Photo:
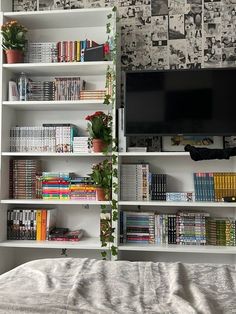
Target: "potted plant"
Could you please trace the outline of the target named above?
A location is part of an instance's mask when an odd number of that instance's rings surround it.
[[[6,53],[7,63],[18,63],[23,61],[25,47],[26,41],[25,34],[26,36],[27,29],[23,26],[17,21],[15,20],[11,20],[13,21],[9,21],[2,25],[1,29],[2,39],[2,45],[3,49]]]
[[[112,165],[111,161],[110,161],[106,159],[106,160],[92,166],[92,172],[90,175],[97,187],[97,200],[101,201],[108,200],[109,200],[111,196],[112,178]]]
[[[112,141],[112,129],[111,127],[112,119],[111,115],[105,113],[101,111],[98,111],[93,114],[86,117],[85,120],[89,121],[88,126],[88,130],[90,137],[92,140],[93,151],[96,152],[100,152],[105,151],[105,150]]]

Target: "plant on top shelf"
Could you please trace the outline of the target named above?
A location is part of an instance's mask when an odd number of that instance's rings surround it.
[[[88,130],[90,137],[92,140],[93,151],[96,152],[105,152],[110,144],[112,143],[112,130],[111,126],[112,122],[112,116],[101,111],[98,111],[93,114],[86,117],[85,120],[89,121],[88,124]]]
[[[26,43],[27,42],[26,37],[27,29],[17,21],[16,20],[12,20],[7,22],[1,26],[2,42],[2,46],[4,51],[5,51],[7,59],[7,63],[18,63],[23,61],[23,57]]]
[[[112,179],[112,162],[109,160],[105,159],[105,160],[99,163],[92,166],[92,172],[90,175],[97,187],[97,198],[99,201],[110,200],[111,195]]]

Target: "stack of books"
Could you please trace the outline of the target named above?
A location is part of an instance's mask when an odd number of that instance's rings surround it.
[[[158,174],[150,173],[150,180],[149,184],[151,196],[151,200],[166,200],[167,179],[167,175],[165,174]]]
[[[207,244],[211,245],[215,245],[232,246],[236,245],[235,238],[235,227],[236,229],[235,223],[235,219],[233,218],[211,217],[207,219]]]
[[[29,80],[28,85],[28,95],[27,99],[30,101],[50,101],[54,100],[55,89],[55,85],[53,81],[35,81]]]
[[[21,164],[16,166],[11,163],[10,166],[10,183],[9,188],[10,198],[21,199],[39,199],[52,200],[56,199],[61,200],[82,200],[97,201],[97,189],[91,177],[81,177],[69,172],[41,172],[30,164],[30,174],[27,167]]]
[[[209,172],[207,173],[203,172],[194,173],[194,178],[195,200],[198,201],[217,201],[215,202],[223,201],[223,197],[229,197],[236,196],[236,172]]]
[[[72,152],[73,152],[73,141],[74,137],[78,136],[78,129],[75,125],[68,123],[61,123],[57,124],[43,124],[43,127],[47,127],[54,128],[55,130],[55,152],[59,153]]]
[[[47,200],[56,199],[66,200],[70,199],[70,180],[71,174],[67,172],[43,172],[42,175],[42,198]]]
[[[127,201],[138,200],[142,201],[155,200],[166,201],[167,187],[167,174],[162,174],[150,173],[149,168],[149,164],[121,164],[121,177],[120,181],[121,199],[125,201],[126,199]]]
[[[47,240],[54,241],[65,241],[78,242],[83,236],[83,230],[75,230],[71,231],[67,228],[62,228],[54,227],[56,228],[52,229],[49,235],[49,239]]]
[[[90,143],[89,137],[74,137],[73,140],[73,152],[76,153],[89,153],[91,152]]]
[[[106,94],[106,90],[81,90],[80,95],[80,100],[104,100]]]
[[[7,240],[48,240],[51,229],[55,227],[56,223],[56,209],[25,209],[19,208],[21,209],[9,209],[7,212]]]
[[[92,181],[90,177],[75,177],[71,179],[70,184],[70,190],[71,190],[70,194],[70,198],[73,200],[96,200],[96,188],[93,181]]]
[[[120,211],[120,243],[127,243],[150,244],[165,245],[169,244],[186,245],[205,245],[230,246],[236,246],[236,236],[235,232],[236,226],[236,222],[235,218],[225,217],[210,217],[210,213],[199,211],[187,211],[181,210],[176,213],[170,214],[154,213],[156,212],[124,211]]]
[[[14,127],[10,129],[10,151],[13,152],[54,152],[56,151],[55,147],[56,143],[56,131],[55,127],[25,127]]]
[[[81,93],[85,86],[85,81],[81,80],[80,77],[57,77],[54,82],[55,88],[54,100],[67,100],[65,101],[74,100],[79,100],[80,98]]]
[[[194,193],[192,192],[167,192],[166,195],[166,201],[181,202],[189,202],[193,201],[194,197]]]
[[[43,124],[43,126],[31,127],[14,127],[10,129],[10,152],[56,152],[60,153],[69,152],[73,152],[74,137],[78,135],[78,129],[75,125],[71,124]]]
[[[58,62],[58,51],[57,42],[28,42],[26,49],[25,62],[32,63],[39,63],[43,62],[48,63]]]
[[[77,41],[59,41],[57,44],[58,58],[58,62],[83,62],[84,60],[84,53],[86,48],[89,48],[98,46],[99,45],[95,42],[91,40],[85,39],[87,40]]]
[[[176,215],[174,214],[155,214],[155,243],[159,245],[168,244],[176,244]]]
[[[155,242],[155,223],[154,219],[155,217],[153,212],[137,212],[125,211],[120,213],[122,213],[121,221],[122,219],[123,224],[122,228],[123,232],[123,243],[129,243],[150,244],[154,244]]]
[[[206,243],[206,218],[210,216],[209,213],[200,212],[180,211],[179,211],[177,215],[176,226],[176,240],[178,244],[187,245],[205,245]]]
[[[120,183],[121,199],[125,201],[134,201],[136,200],[141,201],[145,201],[149,200],[149,164],[122,164],[120,169],[121,169]]]
[[[10,160],[9,179],[9,197],[15,199],[36,199],[36,177],[41,174],[41,164],[39,160],[18,160],[14,159]]]

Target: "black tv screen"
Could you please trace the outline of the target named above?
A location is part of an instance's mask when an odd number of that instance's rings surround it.
[[[236,69],[223,69],[211,69],[152,71],[138,71],[126,72],[125,77],[125,131],[126,135],[174,135],[178,134],[195,135],[236,135]]]

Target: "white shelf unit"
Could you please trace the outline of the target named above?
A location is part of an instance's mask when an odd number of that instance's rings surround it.
[[[94,100],[84,101],[25,101],[9,102],[7,93],[9,80],[18,78],[20,72],[25,72],[29,78],[37,79],[52,78],[59,76],[79,76],[87,82],[86,89],[104,89],[107,67],[117,67],[112,61],[76,62],[58,63],[31,63],[5,64],[1,52],[1,75],[2,81],[0,90],[1,104],[1,187],[0,254],[4,251],[5,260],[3,259],[0,264],[0,273],[16,265],[20,262],[35,258],[52,257],[60,257],[61,249],[73,249],[73,256],[98,258],[98,252],[101,259],[100,251],[105,249],[101,247],[100,238],[100,223],[101,205],[107,205],[110,209],[109,202],[66,200],[21,200],[9,199],[8,189],[9,175],[9,162],[11,158],[41,159],[43,171],[66,171],[73,172],[80,176],[88,175],[91,171],[91,166],[103,160],[105,156],[101,153],[70,153],[10,152],[9,141],[9,132],[11,127],[17,126],[39,126],[45,123],[72,123],[79,127],[79,136],[86,136],[87,122],[84,117],[97,111],[111,112],[115,121],[115,109],[110,105],[106,105],[101,101]],[[28,40],[34,42],[42,42],[91,39],[99,43],[104,43],[107,39],[106,25],[108,21],[107,15],[112,14],[112,18],[109,22],[116,24],[116,13],[110,8],[98,8],[63,11],[24,12],[4,12],[1,16],[1,23],[12,19],[16,19],[28,28]],[[46,241],[7,240],[7,210],[15,208],[57,208],[57,227],[67,227],[72,230],[79,229],[85,230],[85,235],[78,243]],[[0,9],[10,11],[9,0],[2,0]],[[32,253],[33,248],[41,252]],[[115,122],[113,128],[113,135],[115,135]],[[108,154],[106,158],[110,158],[112,154]],[[17,250],[17,256],[13,253]]]
[[[65,29],[66,28],[89,28],[104,27],[107,22],[107,15],[111,13],[111,8],[87,8],[89,9],[64,10],[39,11],[31,12],[4,12],[3,16],[8,19],[15,19],[19,21],[26,27],[31,30],[34,29],[52,29],[58,27]],[[6,2],[12,2],[7,0]],[[58,20],[60,23],[59,25]]]
[[[82,110],[80,111],[87,110],[107,110],[108,106],[103,103],[103,101],[91,100],[80,100],[76,101],[5,101],[3,102],[3,106],[17,110],[55,110],[53,111],[62,110]]]
[[[128,206],[145,206],[150,207],[154,206],[165,207],[172,207],[199,208],[205,208],[210,207],[219,208],[235,208],[236,206],[235,202],[230,203],[224,202],[194,202],[196,201],[190,202],[184,202],[178,201],[174,202],[170,201],[119,201],[119,205]]]
[[[9,248],[13,247],[16,248],[31,248],[52,249],[74,249],[79,250],[77,249],[84,250],[104,250],[101,246],[99,238],[95,238],[89,237],[91,238],[83,238],[83,241],[76,242],[60,241],[42,241],[18,240],[14,240],[4,241],[0,243],[0,247]],[[109,248],[105,248],[106,251]]]
[[[125,152],[121,153],[120,151],[119,156],[123,157],[127,157],[131,156],[135,157],[147,157],[151,156],[168,157],[177,157],[184,156],[189,157],[189,153],[187,152]]]
[[[91,205],[95,206],[104,205],[109,205],[109,201],[89,201],[83,200],[85,201],[73,200],[55,200],[35,199],[4,199],[0,201],[3,204],[21,204],[40,205]]]
[[[17,74],[24,72],[29,74],[34,77],[41,75],[48,76],[52,76],[52,73],[57,76],[62,75],[68,75],[69,72],[71,76],[80,74],[79,75],[83,76],[90,75],[105,75],[106,73],[107,66],[112,65],[112,61],[98,61],[94,62],[81,62],[75,63],[77,62],[55,63],[29,63],[7,64],[3,64],[3,68]]]
[[[183,245],[139,245],[121,244],[119,247],[119,251],[132,251],[153,252],[166,252],[171,253],[169,252],[176,253],[193,253],[212,254],[226,254],[235,255],[236,253],[236,248],[234,247],[218,246],[205,246]]]
[[[153,173],[167,174],[167,192],[194,192],[193,172],[227,172],[236,171],[236,158],[234,157],[229,160],[205,160],[196,162],[191,159],[189,153],[183,152],[125,152],[119,154],[119,163],[138,163],[143,162],[149,163],[150,171]],[[131,259],[162,261],[175,261],[179,260],[192,263],[197,262],[217,262],[236,263],[236,247],[214,246],[204,245],[206,246],[182,245],[159,245],[153,244],[147,245],[119,243],[119,259]],[[218,202],[178,202],[156,201],[127,201],[119,199],[119,211],[124,210],[131,211],[135,210],[142,211],[152,211],[165,214],[176,213],[179,209],[194,211],[204,211],[209,212],[212,217],[232,217],[236,218],[236,203]],[[201,253],[200,255],[191,253]]]
[[[27,157],[37,157],[35,156],[44,157],[89,157],[91,158],[96,156],[106,158],[107,156],[111,156],[111,154],[110,153],[106,154],[106,156],[102,153],[92,153],[94,152],[88,153],[57,153],[51,152],[53,153],[39,152],[2,152],[2,156],[13,156],[18,157],[22,156]]]

